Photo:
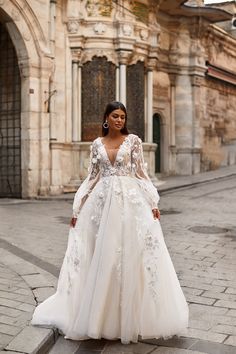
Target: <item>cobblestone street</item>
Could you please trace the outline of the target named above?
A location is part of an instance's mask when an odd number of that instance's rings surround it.
[[[50,352],[51,354],[94,353],[148,353],[183,354],[188,353],[231,354],[236,353],[236,221],[235,217],[236,203],[236,177],[231,177],[208,183],[162,193],[160,206],[162,213],[161,221],[167,245],[190,307],[190,328],[185,338],[174,338],[168,341],[148,340],[137,345],[121,346],[117,343],[103,341],[69,342],[61,338]],[[48,294],[52,293],[67,244],[68,223],[71,213],[72,201],[68,195],[68,200],[41,200],[37,201],[9,200],[0,200],[0,291],[0,350],[4,348],[29,320],[34,307],[37,301],[42,301]],[[13,353],[18,351],[11,344],[7,349]],[[26,262],[27,267],[19,266],[21,260]],[[43,280],[47,274],[48,281]]]

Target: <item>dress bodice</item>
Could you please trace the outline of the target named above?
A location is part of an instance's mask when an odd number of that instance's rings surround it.
[[[88,173],[88,176],[79,188],[74,198],[73,211],[73,215],[76,217],[89,195],[100,180],[107,178],[126,176],[131,178],[135,178],[137,182],[137,188],[141,188],[152,209],[156,208],[159,200],[159,196],[147,173],[143,156],[142,141],[138,136],[133,134],[128,134],[118,149],[114,162],[114,163],[111,162],[108,156],[105,146],[100,137],[94,140],[91,147],[90,162]]]
[[[105,177],[117,175],[118,176],[131,176],[134,169],[136,165],[134,159],[137,158],[135,151],[138,147],[137,143],[141,144],[141,140],[135,135],[129,134],[124,140],[117,150],[115,159],[113,163],[109,159],[107,151],[100,137],[96,139],[91,147],[91,174],[93,178],[100,172],[100,177]]]

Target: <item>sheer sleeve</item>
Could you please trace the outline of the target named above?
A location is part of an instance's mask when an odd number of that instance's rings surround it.
[[[88,174],[87,178],[83,181],[76,193],[74,198],[73,207],[73,217],[78,217],[78,215],[83,205],[91,192],[99,180],[100,176],[99,163],[99,156],[96,145],[96,139],[91,146],[90,161],[88,170]]]
[[[132,153],[131,157],[132,161],[132,169],[134,174],[137,179],[139,185],[143,191],[152,209],[157,208],[158,204],[160,198],[156,188],[151,181],[148,175],[144,161],[142,143],[141,139],[139,137],[135,136],[132,146]]]

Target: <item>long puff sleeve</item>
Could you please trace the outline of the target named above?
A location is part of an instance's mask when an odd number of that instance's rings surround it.
[[[91,147],[90,160],[88,171],[88,175],[87,178],[83,181],[76,193],[74,198],[73,207],[73,217],[77,218],[80,211],[83,205],[91,192],[99,180],[100,176],[99,165],[99,156],[96,145],[96,141],[94,141]]]
[[[151,181],[148,175],[145,165],[143,154],[142,140],[137,136],[134,136],[134,140],[132,146],[132,153],[131,157],[132,163],[132,169],[134,174],[137,179],[138,183],[140,187],[143,191],[145,196],[151,207],[153,209],[157,208],[158,204],[160,198],[156,188]]]

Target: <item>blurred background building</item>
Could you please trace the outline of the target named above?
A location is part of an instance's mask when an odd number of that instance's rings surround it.
[[[159,0],[49,0],[0,0],[0,196],[25,197],[54,194],[75,190],[87,172],[90,141],[101,134],[101,123],[105,105],[112,100],[119,100],[127,105],[130,132],[138,134],[144,141],[145,158],[148,163],[150,175],[154,178],[155,174],[169,175],[174,174],[189,175],[218,168],[236,163],[236,68],[235,1],[206,5],[203,1]]]

